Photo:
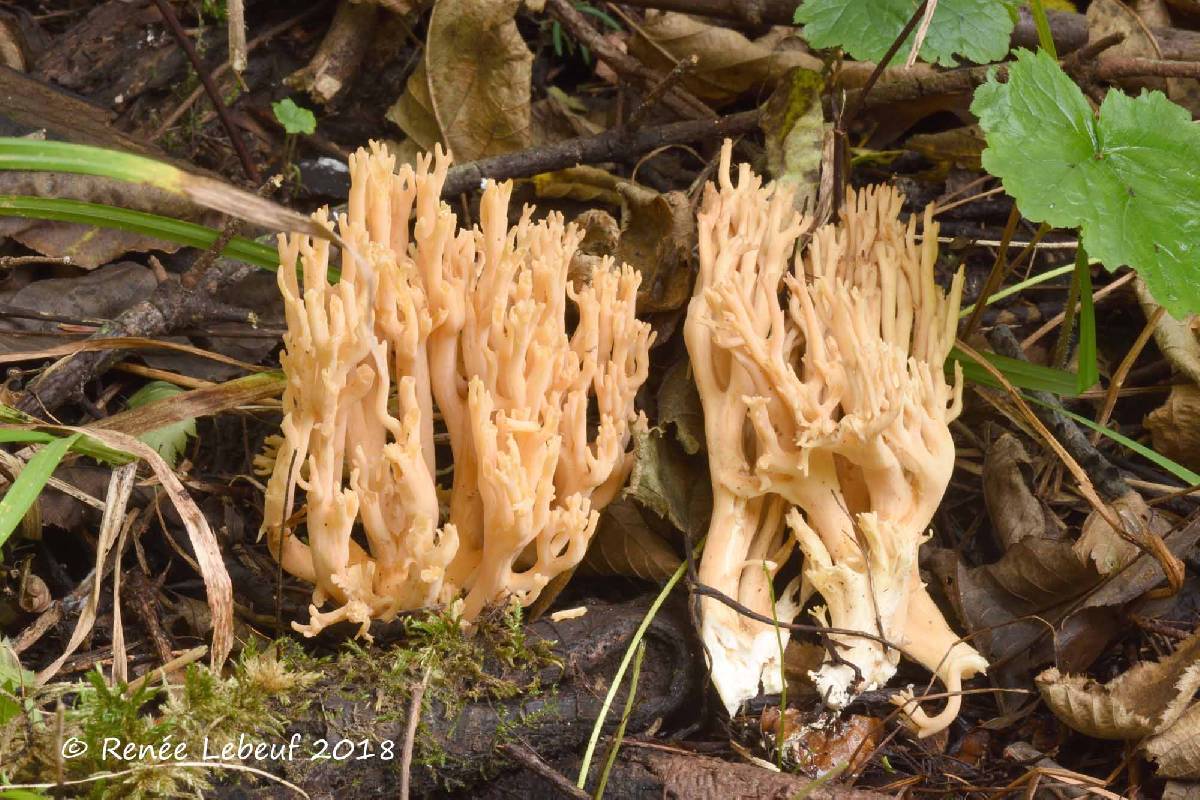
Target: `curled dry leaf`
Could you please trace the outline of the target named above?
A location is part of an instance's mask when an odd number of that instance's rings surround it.
[[[1195,384],[1200,385],[1200,316],[1194,315],[1184,320],[1178,320],[1166,313],[1161,319],[1154,332],[1155,343],[1173,367]],[[1148,320],[1158,308],[1144,282],[1139,278],[1134,281],[1135,291],[1144,314]]]
[[[437,141],[445,142],[459,164],[525,147],[531,145],[530,83],[533,58],[517,28],[514,16],[520,5],[519,0],[437,0],[431,13],[424,58],[409,80],[405,92],[385,115],[423,149],[430,150]]]
[[[1057,539],[1057,527],[1053,522],[1053,515],[1029,488],[1032,461],[1018,438],[1005,432],[990,444],[984,457],[982,480],[984,500],[995,536],[1002,547],[1006,549],[1028,537]]]
[[[1064,675],[1056,668],[1047,669],[1037,677],[1036,684],[1047,706],[1069,727],[1094,738],[1126,740],[1139,739],[1165,730],[1176,722],[1187,708],[1200,685],[1200,632],[1181,643],[1174,653],[1159,661],[1140,662],[1108,683],[1100,684],[1083,675]]]
[[[823,67],[819,59],[806,52],[751,40],[731,28],[709,24],[681,13],[650,11],[630,44],[630,52],[648,65],[666,74],[683,58],[696,55],[699,63],[682,79],[686,88],[701,99],[717,104],[727,103],[749,92],[765,92],[792,67],[800,67],[810,70],[819,70]]]
[[[657,428],[649,431],[634,431],[635,461],[625,494],[668,521],[678,530],[692,537],[700,536],[707,528],[712,506],[711,486],[707,478],[707,470],[703,460],[687,456],[673,440]]]
[[[1101,575],[1109,575],[1132,561],[1140,551],[1136,545],[1106,522],[1097,512],[1092,511],[1083,524],[1081,536],[1075,544],[1075,552],[1082,560],[1091,559]],[[1111,507],[1124,526],[1126,535],[1136,536],[1144,529],[1161,536],[1171,530],[1171,524],[1152,510],[1138,492],[1132,490],[1111,503]]]
[[[1145,420],[1145,426],[1150,432],[1155,451],[1192,469],[1200,469],[1200,386],[1187,384],[1173,386],[1164,404],[1150,413]]]

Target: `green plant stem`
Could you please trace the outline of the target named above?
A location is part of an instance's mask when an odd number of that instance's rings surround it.
[[[983,306],[987,306],[1020,292],[1032,286],[1046,282],[1070,273],[1075,269],[1074,265],[1069,265],[1049,270],[1038,274],[1018,283],[995,292],[982,301]],[[977,304],[973,304],[964,308],[960,312],[960,319],[968,318],[975,309]]]
[[[632,710],[640,677],[640,673],[646,649],[646,645],[643,640],[638,646],[626,702],[622,715],[594,794],[594,800],[602,800],[609,776],[614,765]]]
[[[1050,25],[1044,5],[1043,0],[1030,0],[1030,9],[1038,36],[1039,46],[1055,59],[1058,57]]]
[[[787,682],[785,664],[785,649],[776,609],[777,603],[772,576],[766,562],[763,565],[771,606],[771,612],[779,655],[779,664],[781,684],[779,718],[776,734],[776,764],[782,771],[784,754],[784,740],[785,720],[787,705]]]
[[[128,231],[196,248],[207,248],[219,239],[220,232],[208,227],[164,216],[101,204],[58,198],[47,198],[12,195],[0,195],[0,216],[11,216],[69,222]],[[269,270],[278,269],[278,254],[274,248],[240,237],[233,237],[221,254]]]
[[[580,789],[584,789],[591,762],[607,716],[623,678],[635,654],[635,650],[644,637],[650,625],[671,591],[682,578],[686,571],[687,565],[686,561],[679,565],[649,608],[644,619],[634,634],[618,668],[604,700],[585,750],[576,784]],[[697,548],[703,545],[702,541]]]

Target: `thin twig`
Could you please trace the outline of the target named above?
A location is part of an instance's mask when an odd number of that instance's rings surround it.
[[[1031,346],[1064,321],[1067,313],[1061,312],[1042,326],[1027,338],[1021,341],[1021,350],[1028,350]],[[1136,277],[1136,273],[1131,271],[1115,280],[1101,289],[1094,292],[1093,297],[1093,302],[1098,303],[1131,281]]]
[[[581,43],[589,48],[597,58],[609,65],[614,71],[626,78],[649,88],[658,83],[662,76],[633,57],[614,46],[592,27],[584,15],[568,0],[546,0],[546,9]],[[676,86],[669,89],[663,99],[664,104],[681,117],[693,119],[714,118],[715,114],[706,104],[684,89]]]
[[[1165,313],[1165,307],[1157,306],[1150,318],[1123,358],[1111,379],[1102,408],[1095,421],[1100,426],[1106,425],[1116,404],[1119,393],[1135,361],[1139,357]],[[1091,441],[1093,445],[1098,444],[1101,434],[1097,429],[1091,433]]]
[[[423,696],[426,690],[432,674],[432,665],[426,667],[421,681],[413,690],[401,756],[400,775],[399,800],[408,800],[410,792],[411,767],[414,744],[421,716]]]
[[[640,127],[649,112],[654,108],[667,92],[674,88],[679,81],[699,63],[698,55],[693,54],[688,57],[679,61],[669,73],[648,90],[637,108],[632,112],[624,126],[627,130],[635,130]]]
[[[500,744],[497,749],[515,761],[548,781],[563,794],[575,800],[591,800],[589,795],[574,785],[564,776],[544,761],[534,752],[524,745],[513,743]]]
[[[183,51],[200,79],[214,106],[222,125],[225,129],[241,163],[247,178],[254,184],[260,183],[259,173],[239,132],[232,119],[216,85],[201,61],[192,43],[167,0],[154,0],[167,26]]]

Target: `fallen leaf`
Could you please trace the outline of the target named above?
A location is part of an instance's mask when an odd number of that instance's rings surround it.
[[[673,425],[676,438],[688,455],[695,455],[705,448],[705,439],[703,409],[696,385],[690,374],[690,363],[686,358],[682,358],[666,370],[657,396],[658,418],[660,425]]]
[[[1140,551],[1138,547],[1111,527],[1098,512],[1092,511],[1083,523],[1080,536],[1075,545],[1075,551],[1081,559],[1091,559],[1101,575],[1108,575],[1129,563]],[[1132,490],[1109,505],[1124,526],[1127,534],[1135,535],[1144,528],[1154,534],[1161,535],[1171,530],[1171,524],[1152,510],[1138,492]]]
[[[1150,432],[1154,450],[1160,454],[1193,469],[1200,469],[1200,386],[1189,384],[1173,385],[1164,404],[1150,413],[1145,420],[1145,426]]]
[[[1147,740],[1143,746],[1144,752],[1156,763],[1158,776],[1170,778],[1200,780],[1200,703],[1193,705],[1169,728]],[[1191,796],[1196,796],[1198,792],[1193,792]]]
[[[667,521],[691,538],[702,534],[707,528],[712,506],[711,487],[704,459],[688,456],[674,440],[665,436],[660,428],[634,433],[635,461],[625,494]]]
[[[628,498],[622,498],[606,506],[603,512],[595,534],[580,568],[583,574],[614,575],[637,578],[657,583],[673,575],[681,560],[679,553],[665,540],[648,526],[637,503]]]
[[[684,76],[683,85],[699,98],[718,105],[730,102],[747,93],[765,93],[789,70],[795,67],[818,71],[822,69],[821,61],[809,53],[793,49],[784,49],[753,41],[729,27],[709,24],[681,13],[649,11],[636,36],[630,41],[630,52],[649,66],[666,75],[680,60],[696,55],[699,63]]]
[[[983,495],[994,534],[1002,547],[1006,549],[1025,538],[1058,539],[1058,527],[1052,522],[1053,515],[1028,487],[1032,476],[1032,461],[1018,438],[1005,432],[989,445],[984,460],[982,472]]]
[[[1181,643],[1173,653],[1159,661],[1142,661],[1109,682],[1101,684],[1084,675],[1064,675],[1056,668],[1050,668],[1037,676],[1036,685],[1048,707],[1069,727],[1094,738],[1106,739],[1133,740],[1166,730],[1185,712],[1200,684],[1200,632]]]
[[[765,137],[768,170],[777,183],[792,189],[795,209],[812,213],[817,204],[823,147],[827,129],[821,99],[824,80],[819,72],[795,67],[784,76],[763,107],[759,123]]]
[[[520,6],[519,0],[437,0],[430,17],[424,58],[407,83],[406,92],[387,113],[387,118],[397,124],[424,149],[430,149],[436,140],[445,143],[460,164],[532,145],[530,95],[532,55],[518,30],[514,16]]]

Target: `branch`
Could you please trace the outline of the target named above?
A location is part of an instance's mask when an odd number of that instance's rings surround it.
[[[748,133],[758,128],[759,111],[754,110],[712,119],[692,120],[645,128],[632,132],[616,129],[595,135],[566,140],[549,146],[539,146],[460,165],[450,170],[443,188],[443,197],[452,197],[479,187],[485,179],[501,180],[523,177],[578,165],[627,160],[665,145],[711,140]]]

